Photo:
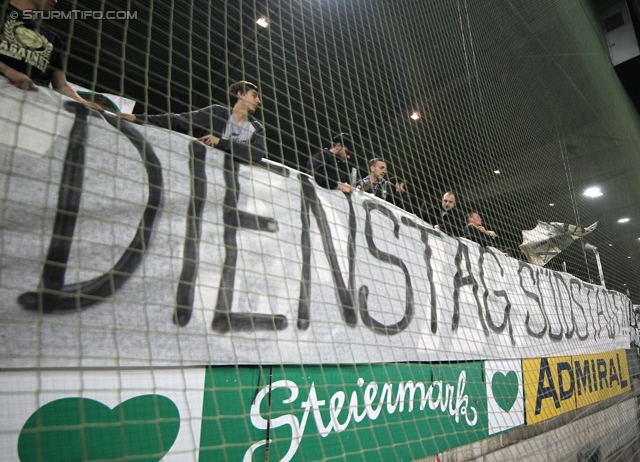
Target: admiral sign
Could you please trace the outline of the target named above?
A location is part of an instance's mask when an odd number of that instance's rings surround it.
[[[564,357],[529,359],[523,360],[523,366],[526,401],[526,414],[527,424],[533,424],[629,391],[630,385],[627,361],[625,349],[599,354]]]

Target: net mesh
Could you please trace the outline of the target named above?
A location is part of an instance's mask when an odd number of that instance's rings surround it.
[[[286,0],[151,2],[73,0],[34,22],[61,37],[63,73],[83,97],[107,108],[104,113],[74,101],[55,75],[51,88],[15,89],[15,73],[0,77],[0,200],[2,216],[0,230],[0,451],[2,460],[38,461],[71,460],[631,460],[639,459],[637,390],[640,287],[639,173],[640,119],[612,65],[597,2],[585,0],[545,1]],[[1,10],[0,63],[26,62],[29,75],[47,55],[47,43],[5,2]],[[247,110],[250,87],[241,87],[241,112],[229,87],[240,80],[257,85],[258,110]],[[196,140],[215,135],[214,148]],[[38,3],[13,1],[23,11]],[[329,179],[334,162],[343,176]],[[584,195],[588,188],[599,188],[601,195]]]

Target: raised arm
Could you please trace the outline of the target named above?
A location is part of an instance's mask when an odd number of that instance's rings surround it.
[[[209,131],[205,128],[211,126],[211,119],[212,115],[208,108],[203,108],[198,110],[189,112],[152,115],[145,114],[135,115],[135,123],[150,123],[159,127],[186,134],[192,134],[199,136],[202,131]],[[132,119],[124,117],[127,121]]]

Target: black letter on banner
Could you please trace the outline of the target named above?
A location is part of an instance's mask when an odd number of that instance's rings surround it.
[[[401,219],[402,224],[419,230],[421,235],[421,239],[425,246],[424,257],[430,286],[431,318],[431,330],[434,335],[437,331],[437,303],[436,290],[433,275],[433,270],[431,264],[432,251],[428,242],[428,235],[430,234],[440,238],[441,235],[439,231],[425,227],[404,216]]]
[[[602,380],[604,379],[605,385],[609,388],[609,384],[607,380],[607,367],[606,360],[602,359],[596,359],[599,388],[602,390],[603,388],[602,384]]]
[[[601,290],[599,289],[595,289],[594,294],[595,294],[596,308],[596,318],[598,322],[598,328],[597,335],[594,336],[594,339],[598,340],[598,337],[602,337],[601,333],[602,329],[602,324],[600,321],[601,316],[606,318],[603,311],[602,310],[602,303],[600,299],[600,294]]]
[[[593,327],[594,335],[594,340],[597,340],[599,331],[596,327],[596,317],[595,319],[592,307],[592,299],[591,301],[592,295],[590,294],[594,293],[597,301],[597,292],[592,284],[584,283],[583,281],[582,285],[587,289],[587,295],[586,295],[588,306],[588,310],[591,317],[591,323]]]
[[[399,238],[399,222],[393,213],[385,207],[369,200],[364,200],[363,205],[366,212],[365,231],[365,235],[369,251],[372,256],[378,260],[400,267],[405,275],[406,293],[405,313],[402,319],[395,324],[387,326],[372,318],[369,312],[367,300],[370,291],[366,285],[362,285],[359,290],[359,304],[360,314],[363,322],[367,327],[371,328],[376,332],[391,335],[397,334],[407,328],[413,318],[414,306],[413,294],[410,276],[407,268],[403,261],[397,257],[379,250],[373,241],[373,235],[371,221],[371,212],[376,211],[393,221],[395,238]]]
[[[454,311],[452,319],[452,331],[456,331],[459,325],[460,316],[459,293],[461,287],[468,285],[472,285],[472,290],[478,310],[478,316],[486,336],[488,336],[489,332],[484,319],[482,311],[482,306],[478,297],[478,285],[472,274],[470,260],[468,254],[468,247],[458,240],[458,249],[455,257],[456,273],[454,277],[454,290],[453,294],[454,304]],[[463,271],[461,264],[463,257],[467,265],[465,265],[468,276],[462,277]]]
[[[571,364],[567,362],[560,362],[557,366],[558,382],[558,386],[560,393],[560,401],[568,399],[572,397],[574,393],[575,383],[574,373]],[[569,375],[570,379],[570,385],[569,389],[565,389],[564,386],[563,371],[567,371]]]
[[[576,360],[574,363],[575,369],[575,379],[577,384],[577,388],[578,396],[582,396],[582,388],[587,392],[587,385],[588,383],[589,392],[593,391],[592,387],[591,372],[589,365],[589,361],[587,360],[584,361],[584,366],[581,368],[580,361]]]
[[[615,327],[612,322],[613,318],[611,315],[611,310],[609,296],[611,291],[602,288],[601,292],[604,296],[604,316],[607,321],[604,326],[607,328],[607,337],[612,338],[616,337]]]
[[[240,190],[238,176],[239,163],[233,160],[231,155],[225,153],[223,172],[226,188],[223,207],[225,258],[212,324],[212,328],[221,333],[225,333],[231,330],[238,331],[265,330],[284,330],[287,326],[287,320],[285,315],[271,315],[256,313],[231,313],[233,299],[237,259],[238,255],[237,232],[239,228],[268,232],[277,232],[277,223],[274,219],[260,216],[241,211],[237,207]]]
[[[570,284],[571,290],[571,294],[574,304],[577,305],[582,313],[585,323],[585,329],[586,333],[581,336],[578,328],[576,325],[576,332],[579,340],[584,340],[589,337],[588,320],[583,306],[577,301],[573,291],[574,286],[579,286],[579,293],[582,289],[581,281],[575,279],[571,279]]]
[[[532,330],[529,324],[530,322],[530,314],[528,309],[525,321],[526,328],[529,335],[535,338],[542,338],[545,334],[548,327],[548,323],[547,316],[540,298],[536,293],[528,291],[524,288],[522,271],[526,268],[529,271],[534,287],[537,283],[536,277],[540,277],[536,271],[535,275],[534,272],[530,265],[520,260],[518,273],[519,277],[519,283],[526,297],[533,299],[539,307],[544,321],[544,326],[542,330],[537,333]]]
[[[302,207],[301,212],[302,231],[301,238],[302,255],[303,259],[299,298],[297,328],[304,331],[310,326],[311,261],[310,218],[309,213],[310,209],[315,218],[322,240],[324,252],[330,266],[337,298],[340,308],[342,318],[348,325],[353,326],[357,324],[357,316],[353,294],[353,289],[355,282],[355,247],[356,225],[355,213],[350,195],[345,195],[349,206],[349,227],[348,250],[349,269],[348,276],[348,288],[344,283],[326,214],[322,206],[314,188],[308,176],[300,174]]]
[[[625,380],[623,376],[623,371],[621,367],[620,356],[619,358],[619,353],[616,353],[616,357],[618,366],[618,370],[620,375],[620,387],[625,389],[628,385],[628,380]],[[625,360],[626,358],[626,352],[625,354]]]
[[[540,415],[542,403],[544,399],[553,398],[554,402],[556,408],[560,408],[560,402],[555,387],[553,378],[547,358],[541,358],[539,376],[535,411],[535,415]],[[544,383],[545,379],[549,381],[549,386],[545,388]]]
[[[548,273],[549,278],[549,282],[553,298],[556,314],[560,327],[560,331],[558,334],[554,334],[552,330],[553,325],[551,321],[549,323],[550,328],[549,329],[549,337],[553,340],[557,341],[561,341],[563,337],[563,331],[564,333],[563,325],[562,321],[558,312],[558,305],[555,291],[552,279],[553,275],[550,270]],[[541,292],[541,287],[539,284],[539,289]],[[544,270],[538,270],[541,272]]]
[[[616,322],[618,326],[618,331],[623,331],[626,325],[627,327],[631,324],[628,321],[625,325],[625,317],[626,313],[624,296],[622,294],[612,291],[614,299],[618,301],[615,305],[616,307]]]
[[[615,363],[613,358],[610,358],[609,363],[609,387],[613,387],[613,381],[618,382],[618,385],[620,385],[620,382],[617,369],[616,368]]]
[[[198,273],[199,249],[202,230],[202,216],[207,193],[206,160],[207,148],[202,143],[193,141],[189,144],[190,158],[189,166],[191,176],[190,201],[188,206],[186,235],[183,254],[183,264],[176,296],[176,307],[173,317],[173,322],[180,326],[186,326],[189,322],[192,315],[194,299],[195,285]]]
[[[562,302],[561,292],[560,288],[559,281],[561,281],[566,293],[568,300],[571,316],[571,323],[572,327],[570,331],[569,330],[564,334],[566,339],[571,339],[574,334],[576,329],[576,325],[575,318],[573,312],[573,308],[571,304],[571,294],[569,288],[564,280],[560,274],[554,272],[554,276],[556,281],[556,286],[558,290],[558,297],[560,301],[560,305],[563,319],[565,326],[569,326],[566,320],[566,315],[564,309],[565,308]]]
[[[493,322],[488,305],[489,290],[484,279],[484,271],[483,266],[485,253],[492,256],[500,268],[500,275],[504,278],[504,271],[498,259],[493,252],[482,247],[481,246],[479,259],[480,277],[481,281],[485,290],[483,296],[484,305],[486,314],[487,322],[489,326],[494,332],[499,333],[503,332],[507,325],[509,326],[509,335],[512,345],[516,344],[513,334],[513,329],[512,324],[510,321],[510,315],[511,303],[505,290],[493,291],[494,295],[504,298],[506,302],[502,324],[498,326]]]
[[[162,191],[162,172],[160,163],[151,146],[130,124],[121,122],[113,116],[103,114],[104,119],[123,133],[136,148],[142,157],[149,181],[148,201],[134,238],[116,264],[107,272],[100,276],[90,280],[65,286],[64,282],[69,253],[72,242],[82,194],[85,159],[85,147],[87,136],[87,118],[89,109],[84,104],[67,102],[64,108],[77,115],[71,132],[59,190],[58,205],[51,242],[43,270],[41,286],[37,292],[28,292],[21,295],[18,300],[25,309],[47,311],[76,309],[88,306],[114,294],[117,289],[123,285],[139,265],[147,249],[156,215],[161,203]],[[96,111],[91,115],[99,115]]]
[[[618,315],[619,307],[616,303],[615,300],[617,293],[612,290],[607,290],[608,298],[607,296],[608,304],[607,302],[608,308],[609,316],[608,328],[609,338],[614,339],[617,333],[621,328]]]

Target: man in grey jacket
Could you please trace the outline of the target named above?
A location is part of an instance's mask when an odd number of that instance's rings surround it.
[[[215,104],[192,112],[154,115],[147,115],[119,114],[119,118],[138,123],[149,123],[198,138],[203,143],[232,154],[236,159],[248,162],[260,162],[266,154],[265,129],[252,115],[256,110],[260,103],[258,88],[255,84],[245,81],[233,83],[229,88],[231,108]]]

